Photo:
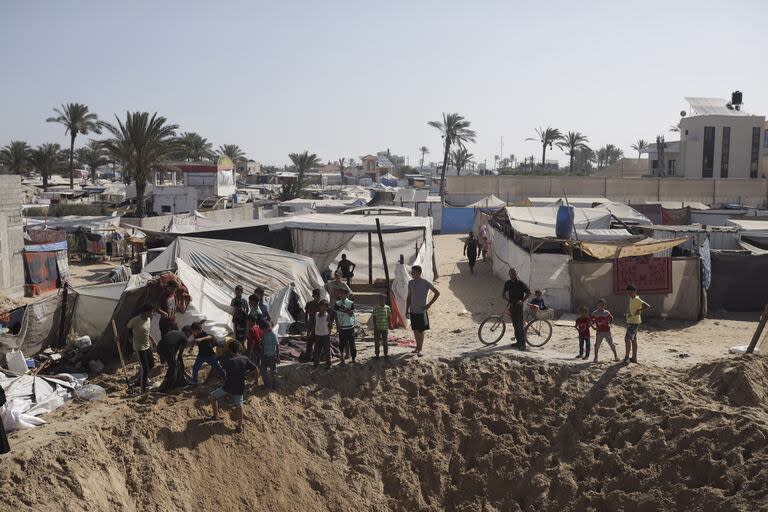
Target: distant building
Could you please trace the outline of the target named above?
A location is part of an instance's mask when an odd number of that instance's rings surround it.
[[[181,184],[176,172],[171,173],[169,183],[160,184],[156,182],[153,191],[153,207],[155,212],[172,214],[190,212],[195,210],[200,202],[210,197],[229,197],[236,193],[235,174],[234,170],[219,172],[216,164],[183,162],[183,163],[171,164],[181,172]]]
[[[382,175],[387,173],[394,174],[396,169],[392,161],[385,155],[369,155],[361,156],[363,176],[370,178],[373,182],[378,182],[378,178]]]
[[[669,149],[665,148],[665,159],[675,160],[674,174],[667,172],[665,174],[690,178],[757,178],[762,176],[764,147],[765,116],[751,115],[721,98],[686,97],[692,114],[681,118],[679,125],[680,132],[679,151],[673,142],[669,142]],[[649,158],[649,171],[653,172],[653,158]],[[655,143],[651,142],[651,148],[655,152]]]

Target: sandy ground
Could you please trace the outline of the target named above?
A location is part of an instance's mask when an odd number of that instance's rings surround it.
[[[745,343],[755,325],[751,318],[710,320],[695,325],[661,322],[652,324],[641,340],[641,364],[626,366],[607,361],[595,364],[572,360],[577,344],[571,328],[557,327],[552,341],[543,349],[520,353],[503,346],[485,348],[476,340],[477,321],[500,308],[501,284],[482,263],[476,275],[470,275],[461,260],[458,236],[438,236],[437,251],[442,257],[437,285],[443,293],[434,309],[424,358],[413,357],[406,348],[393,348],[390,360],[373,361],[371,345],[362,344],[359,364],[325,371],[304,363],[280,365],[280,390],[271,393],[254,388],[247,394],[245,433],[235,435],[231,418],[208,422],[207,396],[217,381],[165,395],[126,396],[122,373],[112,370],[93,379],[109,392],[99,403],[73,402],[46,416],[47,426],[10,434],[13,452],[0,458],[0,511],[161,511],[172,510],[471,511],[767,510],[768,501],[768,359],[726,355],[728,346]],[[685,350],[691,357],[675,357]]]

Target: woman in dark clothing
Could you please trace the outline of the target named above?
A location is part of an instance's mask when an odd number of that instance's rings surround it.
[[[472,273],[474,273],[474,268],[476,261],[478,253],[478,240],[474,237],[474,233],[470,231],[469,237],[464,246],[464,253],[468,258],[469,266]]]
[[[0,454],[2,454],[10,452],[10,447],[1,418],[0,419]],[[0,408],[6,403],[6,397],[3,389],[0,386]]]

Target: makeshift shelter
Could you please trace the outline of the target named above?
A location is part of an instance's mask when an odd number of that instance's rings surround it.
[[[383,174],[379,178],[379,183],[389,187],[397,187],[399,182],[398,178],[390,173]]]
[[[260,245],[293,253],[293,247],[290,232],[270,232],[269,224],[276,222],[277,218],[268,218],[229,223],[213,227],[199,227],[194,231],[183,233],[164,232],[141,228],[150,238],[167,245],[180,236],[191,238],[226,240],[237,242],[243,242]]]
[[[43,294],[60,287],[65,283],[68,276],[68,246],[67,241],[39,244],[26,244],[22,255],[25,274],[25,295],[30,296],[35,296]]]
[[[556,226],[558,206],[544,207],[507,207],[499,210],[494,216],[501,222],[505,220],[513,220],[524,221],[533,224],[549,226]],[[607,210],[603,208],[574,208],[574,214],[573,223],[576,229],[606,229],[610,228],[611,220],[611,213]]]
[[[415,216],[415,211],[411,208],[394,206],[381,205],[377,206],[367,206],[348,209],[340,213],[347,215],[369,215],[380,216],[384,215],[403,216],[410,217]]]
[[[738,229],[740,239],[750,244],[758,247],[762,249],[768,249],[768,220],[764,219],[746,220],[748,219],[729,219],[728,223]]]
[[[502,207],[506,207],[506,202],[495,196],[491,194],[471,204],[467,205],[467,208],[471,208],[491,210],[497,210]]]
[[[128,282],[117,282],[119,283],[98,284],[78,287],[72,321],[72,329],[79,336],[87,335],[94,340],[100,337],[104,331],[110,327],[109,322],[122,295],[128,285]]]
[[[417,264],[422,266],[424,278],[430,280],[434,278],[433,257],[432,217],[372,216],[354,215],[313,214],[279,218],[269,224],[269,231],[278,233],[285,230],[290,232],[295,253],[312,257],[319,269],[324,270],[331,267],[340,254],[345,253],[349,259],[357,264],[356,273],[358,278],[368,275],[369,281],[385,277],[383,263],[377,237],[377,218],[380,223],[384,248],[388,257],[388,268],[390,277],[394,275],[394,269],[399,255],[403,255],[407,265]]]

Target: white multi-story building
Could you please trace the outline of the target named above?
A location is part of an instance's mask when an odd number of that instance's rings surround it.
[[[757,178],[762,176],[762,144],[766,116],[752,115],[720,98],[686,98],[691,108],[691,114],[682,118],[679,124],[680,134],[679,171],[674,174],[690,178]]]

